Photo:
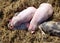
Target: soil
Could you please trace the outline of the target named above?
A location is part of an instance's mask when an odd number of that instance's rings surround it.
[[[50,19],[50,21],[60,21],[60,0],[0,0],[0,43],[60,43],[60,38],[58,36],[54,36],[47,34],[46,34],[42,36],[41,32],[39,31],[41,30],[38,30],[34,33],[36,34],[32,34],[26,30],[9,30],[7,26],[9,21],[9,19],[11,19],[16,12],[19,12],[26,8],[30,6],[34,6],[34,7],[38,8],[40,4],[44,2],[44,3],[47,2],[51,4],[52,4],[54,11],[53,15]]]

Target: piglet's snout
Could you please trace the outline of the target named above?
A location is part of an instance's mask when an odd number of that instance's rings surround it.
[[[13,29],[15,27],[13,26],[9,23],[8,26],[9,29]]]

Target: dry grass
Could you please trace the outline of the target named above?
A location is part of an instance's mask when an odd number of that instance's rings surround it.
[[[31,34],[27,31],[23,30],[8,30],[7,26],[8,22],[9,19],[13,17],[14,13],[18,12],[30,6],[34,6],[34,7],[38,8],[39,5],[44,2],[47,2],[52,4],[54,9],[54,12],[52,20],[59,21],[60,21],[60,0],[0,0],[0,42],[3,43],[41,43],[39,42],[43,43],[41,42],[46,43],[60,43],[60,38],[56,36],[45,35],[43,38],[42,42],[41,39],[41,33],[39,29],[35,34]],[[23,33],[23,31],[24,31],[24,32]]]

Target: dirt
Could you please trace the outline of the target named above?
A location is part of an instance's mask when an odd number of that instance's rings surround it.
[[[0,0],[0,43],[60,43],[60,38],[58,36],[54,36],[47,34],[46,34],[42,36],[42,35],[39,29],[34,33],[36,34],[31,34],[31,33],[25,30],[9,30],[7,26],[8,24],[9,19],[11,19],[16,12],[19,12],[26,8],[30,6],[34,6],[34,7],[38,8],[39,5],[44,2],[48,2],[48,3],[52,4],[54,11],[53,16],[52,16],[50,21],[54,21],[52,20],[56,21],[60,21],[60,0]]]

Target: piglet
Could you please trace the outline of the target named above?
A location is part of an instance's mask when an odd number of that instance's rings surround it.
[[[8,28],[13,29],[14,27],[15,26],[20,25],[22,23],[29,22],[32,18],[36,10],[36,8],[32,7],[28,7],[28,8],[24,10],[19,13],[17,14],[19,15],[16,14],[9,23],[8,26]]]
[[[31,33],[34,33],[36,29],[38,24],[41,23],[46,20],[50,17],[52,16],[53,10],[52,5],[48,3],[42,3],[36,11],[30,23],[30,25],[28,29]]]

